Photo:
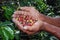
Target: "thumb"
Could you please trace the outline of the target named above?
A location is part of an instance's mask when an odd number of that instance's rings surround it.
[[[33,32],[32,26],[24,26],[24,30],[28,31]]]

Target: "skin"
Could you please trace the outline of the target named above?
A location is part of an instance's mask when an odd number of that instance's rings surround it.
[[[60,28],[56,26],[46,23],[45,22],[43,27],[45,28],[41,30],[45,30],[45,31],[49,32],[55,36],[59,39],[60,39]]]
[[[22,10],[14,12],[13,17],[12,15],[13,19],[12,19],[15,24],[16,24],[18,28],[29,35],[33,34],[41,30],[44,30],[49,32],[53,34],[57,37],[60,38],[60,20],[59,22],[60,18],[54,18],[46,16],[40,13],[33,7],[21,7],[20,9]],[[38,20],[35,24],[31,26],[27,26],[27,29],[23,29],[25,28],[21,25],[23,24],[21,24],[14,18],[18,16],[17,14],[21,14],[28,15]]]
[[[57,20],[60,20],[60,16],[59,18],[55,18],[49,17],[40,13],[41,12],[37,12],[39,11],[37,10],[33,7],[22,7],[20,8],[21,10],[20,11],[23,15],[25,12],[25,15],[29,15],[33,17],[34,18],[36,18],[48,23],[54,25],[58,27],[60,27],[60,21]],[[16,12],[19,12],[17,11],[16,11],[15,14],[20,14]],[[14,16],[13,15],[13,17],[14,17]]]

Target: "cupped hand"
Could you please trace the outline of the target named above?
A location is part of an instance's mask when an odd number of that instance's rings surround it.
[[[43,29],[43,23],[40,19],[40,15],[38,11],[33,7],[21,7],[21,10],[19,11],[15,11],[13,15],[12,14],[13,19],[12,17],[13,22],[17,25],[18,28],[29,35],[33,34]],[[37,19],[37,21],[31,26],[24,26],[23,28],[22,24],[21,24],[14,18],[18,17],[19,13],[20,14],[28,15],[35,19]]]
[[[16,17],[18,13],[19,14],[22,14],[31,16],[36,19],[42,20],[43,19],[42,16],[39,11],[34,8],[36,7],[21,7],[19,11],[15,11],[12,17]]]
[[[14,17],[13,19],[12,19],[15,24],[17,25],[18,29],[28,34],[29,35],[33,34],[43,29],[43,22],[39,20],[31,26],[24,26],[18,22]]]

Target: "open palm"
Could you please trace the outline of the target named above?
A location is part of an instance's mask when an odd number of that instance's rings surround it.
[[[12,19],[13,21],[17,25],[18,28],[24,32],[28,34],[33,34],[33,33],[36,33],[38,31],[42,29],[43,22],[39,19],[39,13],[34,8],[30,8],[26,10],[24,8],[21,11],[16,11],[16,12],[14,12],[14,14],[13,14],[13,19]],[[24,15],[28,15],[31,16],[33,18],[38,20],[32,26],[25,26],[23,27],[23,25],[19,23],[20,22],[15,19],[16,17],[18,17],[19,14],[24,14]],[[36,12],[33,12],[35,10]],[[35,15],[34,13],[36,13]],[[26,7],[27,8],[27,7]],[[29,9],[30,9],[30,10]],[[36,12],[37,12],[37,13]]]

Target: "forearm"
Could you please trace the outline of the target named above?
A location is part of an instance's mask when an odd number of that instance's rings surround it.
[[[56,36],[56,37],[60,39],[60,28],[49,24],[48,23],[44,23],[44,27],[43,25],[44,29],[42,30],[44,30],[51,33]]]
[[[40,14],[40,18],[41,20],[53,25],[60,27],[60,22],[59,21],[54,19],[54,18],[46,16],[42,14]]]

